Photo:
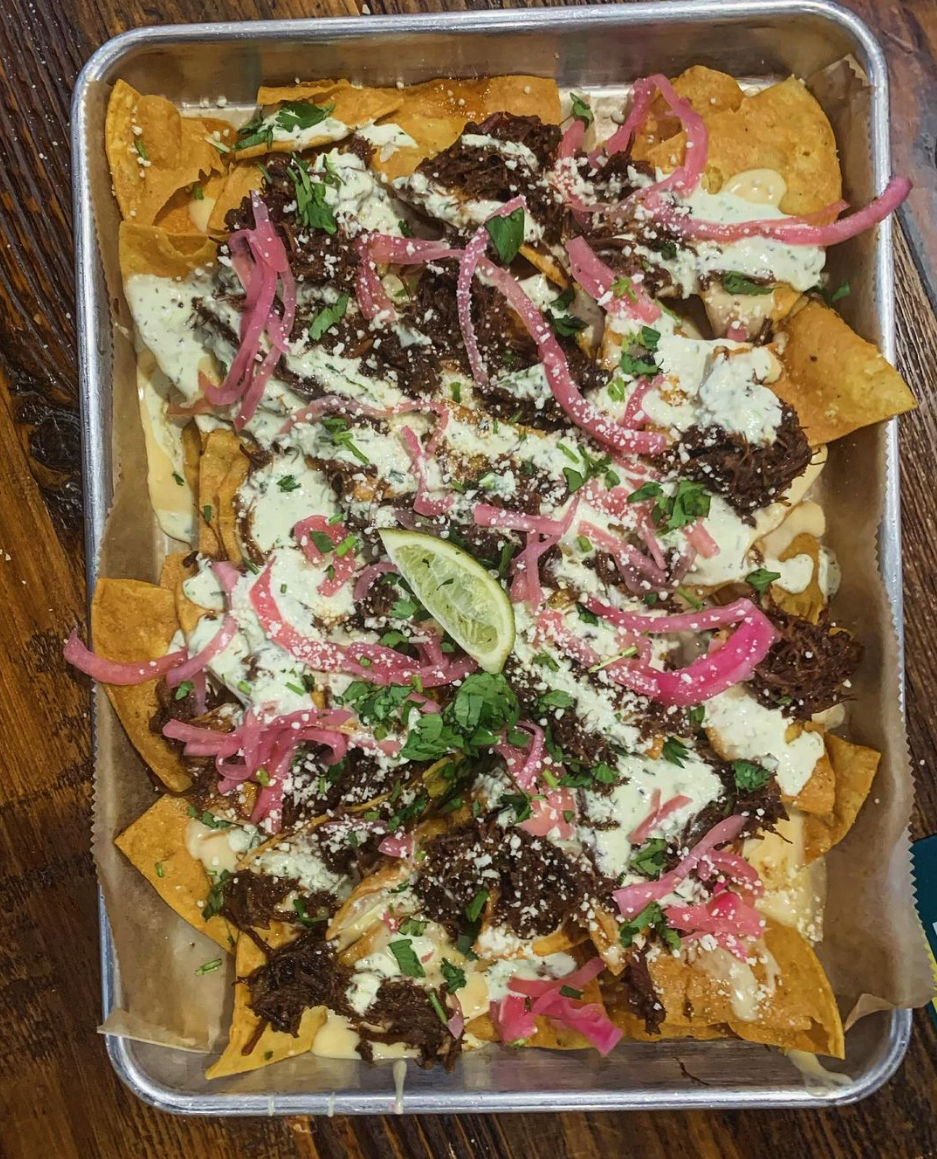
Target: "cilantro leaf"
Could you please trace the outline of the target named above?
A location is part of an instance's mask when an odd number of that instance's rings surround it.
[[[587,128],[594,122],[594,114],[588,102],[582,97],[572,92],[571,97],[572,115],[574,119],[582,121]]]
[[[732,764],[736,787],[742,791],[754,791],[763,788],[767,783],[771,775],[770,771],[753,762],[745,760],[734,760]]]
[[[485,227],[493,242],[501,263],[505,265],[511,262],[517,255],[524,240],[525,230],[525,213],[521,206],[506,215],[496,216],[485,222]]]
[[[555,708],[564,709],[573,705],[574,699],[570,694],[562,690],[557,689],[553,689],[539,697],[538,703],[538,707],[542,710],[549,708]]]
[[[622,925],[619,931],[619,936],[622,946],[626,948],[630,947],[637,936],[646,932],[654,932],[672,949],[678,949],[680,945],[680,938],[668,925],[662,909],[658,902],[651,902],[642,910]]]
[[[287,132],[291,132],[295,130],[304,131],[327,119],[334,109],[334,105],[324,106],[318,106],[306,100],[284,101],[275,115],[274,119],[277,126]]]
[[[711,496],[701,484],[680,479],[672,496],[659,496],[652,513],[652,518],[657,528],[663,532],[678,530],[710,514]]]
[[[294,186],[297,216],[304,227],[322,229],[333,236],[337,231],[337,224],[332,209],[326,201],[326,184],[321,181],[312,182],[308,165],[302,157],[293,154],[290,165],[287,171]]]
[[[663,494],[663,490],[660,484],[652,481],[648,481],[628,496],[628,502],[633,503],[642,502],[653,498],[657,498]]]
[[[629,868],[649,878],[657,879],[663,871],[667,844],[664,838],[651,838],[641,845],[637,851],[630,859]]]
[[[350,297],[349,292],[342,292],[334,304],[323,307],[316,315],[309,326],[308,332],[311,340],[318,340],[333,326],[343,318],[346,312]]]
[[[443,958],[440,967],[448,992],[453,993],[462,988],[466,985],[466,973],[459,967],[454,965],[445,958]]]
[[[749,584],[759,595],[763,596],[766,590],[772,583],[781,578],[781,573],[773,571],[760,567],[748,574],[745,578],[745,582]]]
[[[389,943],[388,947],[395,958],[402,974],[409,977],[420,978],[425,977],[425,971],[418,957],[413,949],[409,938],[403,938]]]
[[[287,493],[292,491],[298,489],[301,485],[292,474],[287,474],[280,477],[277,481],[278,489],[282,492]]]
[[[774,284],[764,284],[753,280],[739,271],[728,271],[722,275],[723,287],[727,294],[738,295],[756,296],[772,294],[774,288]]]
[[[465,908],[464,912],[468,920],[473,923],[478,920],[487,902],[489,895],[488,889],[481,889],[476,892],[471,901]]]
[[[663,744],[662,754],[664,759],[682,768],[684,761],[688,755],[689,751],[686,745],[682,743],[679,739],[672,737],[667,737]]]

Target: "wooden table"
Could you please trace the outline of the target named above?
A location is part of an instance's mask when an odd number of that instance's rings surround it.
[[[4,1014],[0,1044],[0,1154],[8,1159],[182,1159],[274,1159],[296,1156],[482,1159],[489,1157],[699,1156],[711,1159],[811,1156],[916,1159],[937,1155],[937,1034],[927,1014],[918,1013],[908,1060],[887,1088],[860,1105],[833,1112],[783,1112],[348,1119],[209,1122],[169,1118],[138,1103],[116,1081],[94,1026],[100,1009],[95,878],[90,848],[91,767],[86,689],[63,666],[60,643],[84,611],[67,121],[71,86],[83,61],[107,38],[130,27],[159,22],[356,13],[355,0],[166,0],[160,5],[141,0],[5,0],[0,28],[0,576],[0,902],[5,933],[0,941],[0,995]],[[937,0],[848,0],[878,30],[891,58],[898,169],[915,177],[918,189],[902,220],[908,242],[898,239],[899,363],[921,400],[920,411],[902,421],[910,740],[919,779],[913,834],[921,837],[937,828],[937,791],[929,770],[937,744],[937,544],[934,495],[937,454],[937,326],[916,268],[933,268],[937,255],[934,154]],[[372,11],[389,12],[434,6],[415,0],[369,0]],[[458,0],[441,1],[444,8],[481,7]]]

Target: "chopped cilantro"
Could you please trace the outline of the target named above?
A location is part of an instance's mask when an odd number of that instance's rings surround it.
[[[599,617],[592,611],[584,605],[577,602],[576,605],[577,614],[582,621],[590,625],[598,625],[599,621]]]
[[[588,102],[582,97],[572,92],[571,97],[572,114],[575,119],[582,121],[587,128],[594,122],[594,114]]]
[[[412,228],[406,220],[400,219],[397,224],[401,235],[405,237],[413,237],[414,233]]]
[[[564,709],[573,705],[574,699],[570,694],[562,690],[557,689],[553,689],[539,697],[538,706],[541,710],[552,708]]]
[[[539,652],[533,656],[533,662],[554,672],[559,671],[559,665],[557,661],[546,652]]]
[[[172,478],[177,485],[182,486],[184,485],[185,481],[182,475],[177,472],[173,472]]]
[[[293,183],[298,217],[302,225],[308,228],[319,228],[332,235],[337,232],[337,224],[333,212],[326,199],[326,184],[322,181],[312,182],[309,169],[305,159],[293,154],[288,172]]]
[[[440,967],[448,992],[453,993],[462,988],[466,985],[466,975],[464,970],[448,961],[448,959],[443,958]]]
[[[142,160],[149,161],[148,153],[141,137],[137,136],[134,140],[134,143],[136,151]]]
[[[470,903],[466,906],[464,911],[467,918],[470,922],[476,922],[479,918],[487,902],[489,895],[488,891],[484,889],[480,889],[475,894]]]
[[[297,916],[297,921],[302,925],[308,927],[328,920],[327,915],[311,917],[306,913],[305,899],[301,897],[296,897],[293,902],[293,908]]]
[[[753,791],[763,788],[770,778],[771,774],[767,769],[753,762],[745,760],[736,760],[732,762],[732,766],[736,787],[742,791]]]
[[[427,923],[423,920],[420,920],[409,916],[399,925],[399,931],[401,934],[418,936],[423,933]]]
[[[186,680],[181,682],[176,690],[174,697],[175,700],[181,700],[188,696],[194,689],[194,682]]]
[[[162,862],[155,862],[155,868],[156,876],[161,879],[165,877],[165,868]]]
[[[310,338],[315,341],[319,339],[330,329],[344,317],[351,295],[347,292],[342,292],[334,304],[323,307],[316,315],[310,325],[308,331]]]
[[[318,106],[306,100],[284,101],[274,118],[277,126],[287,132],[304,131],[327,119],[334,110],[334,105]]]
[[[628,496],[628,502],[631,503],[643,502],[653,498],[657,498],[663,494],[663,490],[660,484],[652,481],[648,481]]]
[[[207,524],[211,523],[213,511],[212,505],[207,504],[202,507],[202,514],[204,519]]]
[[[704,606],[704,602],[697,597],[690,589],[684,586],[678,586],[676,592],[696,611],[702,610]]]
[[[670,949],[678,949],[680,945],[680,938],[667,924],[665,916],[661,907],[658,902],[652,902],[622,925],[619,931],[620,941],[623,947],[627,948],[631,946],[635,937],[644,932],[656,932]]]
[[[194,971],[197,976],[201,976],[213,972],[219,968],[222,964],[223,959],[221,957],[205,962]]]
[[[299,488],[301,485],[291,473],[280,477],[277,481],[277,486],[280,491],[288,493]]]
[[[525,213],[523,207],[519,207],[508,214],[493,217],[485,222],[485,227],[493,242],[501,263],[507,265],[516,257],[524,240],[525,230]]]
[[[766,284],[754,281],[744,274],[738,271],[727,271],[722,276],[722,284],[726,293],[733,295],[754,296],[767,295],[772,293],[774,289],[774,284]]]
[[[271,783],[269,775],[266,769],[261,767],[256,770],[255,777],[256,781],[263,786],[266,787]]]
[[[773,571],[760,567],[748,574],[745,578],[745,582],[749,584],[760,596],[763,596],[767,588],[777,580],[781,578],[781,573]]]
[[[593,550],[593,546],[590,540],[585,535],[578,535],[576,538],[576,543],[580,550],[585,553],[589,552]]]
[[[561,996],[577,1000],[581,1000],[583,996],[583,991],[567,985],[561,985],[559,992]]]
[[[705,715],[705,706],[701,704],[690,707],[687,715],[690,726],[695,729],[699,729],[702,725]]]
[[[657,879],[663,871],[666,852],[666,840],[662,838],[651,838],[642,844],[634,855],[630,858],[629,868],[647,877]]]
[[[448,1027],[448,1017],[437,994],[431,990],[427,996],[430,1004],[437,1016],[437,1017],[442,1024]]]
[[[672,496],[660,496],[652,512],[652,518],[656,526],[663,532],[678,530],[710,514],[711,496],[701,484],[680,479]]]
[[[669,737],[664,740],[662,751],[663,758],[669,762],[675,764],[680,767],[683,767],[683,763],[689,752],[688,748],[677,738]]]
[[[425,977],[425,972],[419,959],[412,947],[411,941],[406,937],[389,943],[388,947],[395,958],[402,974],[409,977],[418,978]]]

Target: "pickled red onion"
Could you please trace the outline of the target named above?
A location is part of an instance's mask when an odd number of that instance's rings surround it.
[[[830,246],[841,243],[878,224],[903,203],[911,189],[911,183],[906,177],[898,176],[891,179],[883,192],[865,207],[844,218],[825,224],[817,224],[815,219],[840,212],[846,205],[842,200],[806,217],[782,219],[764,219],[734,223],[725,223],[702,220],[682,213],[676,206],[651,198],[645,204],[655,220],[682,236],[698,240],[733,241],[752,236],[772,238],[790,245]]]
[[[534,836],[546,836],[554,832],[559,839],[566,840],[574,836],[575,828],[571,819],[576,813],[576,798],[569,788],[557,788],[531,800],[531,817],[520,823],[518,827]]]
[[[733,815],[719,822],[697,843],[676,867],[657,880],[637,883],[614,891],[613,896],[623,917],[627,919],[641,911],[649,902],[659,900],[664,897],[719,845],[726,844],[736,839],[745,827],[747,819],[740,815]]]
[[[356,582],[353,592],[353,597],[356,602],[361,601],[366,595],[372,585],[381,574],[396,573],[396,566],[387,561],[370,565],[364,569]]]
[[[172,669],[186,660],[185,650],[178,650],[157,659],[126,663],[109,660],[97,655],[86,647],[79,638],[77,630],[73,630],[63,649],[63,657],[70,664],[99,682],[123,686],[139,684],[166,674]]]
[[[297,522],[292,529],[292,533],[307,559],[313,563],[318,563],[325,557],[308,532],[317,531],[326,535],[335,547],[347,538],[348,533],[344,525],[331,523],[323,515],[312,515]],[[355,573],[355,558],[353,550],[341,556],[335,555],[332,561],[333,575],[325,577],[318,586],[318,592],[326,597],[334,596]]]
[[[630,430],[613,421],[584,399],[570,372],[566,358],[549,325],[516,280],[504,270],[482,257],[477,267],[499,290],[522,319],[536,345],[552,392],[557,402],[579,427],[587,431],[601,442],[625,452],[653,454],[663,450],[666,440],[662,434]]]
[[[578,236],[569,242],[566,247],[572,276],[601,307],[609,313],[626,314],[645,323],[652,323],[661,316],[661,307],[651,300],[640,285],[624,275],[618,275],[594,253],[583,236]],[[613,292],[613,282],[622,278],[626,286],[626,292],[616,298]]]
[[[684,795],[677,794],[661,805],[661,791],[657,787],[652,795],[650,812],[645,818],[628,836],[628,840],[634,845],[638,845],[644,842],[654,828],[662,823],[670,815],[685,806],[692,803],[692,799]]]
[[[402,427],[400,433],[412,461],[418,478],[417,494],[412,507],[417,514],[433,517],[440,515],[449,510],[454,501],[454,494],[445,495],[438,499],[432,499],[427,496],[428,486],[426,475],[426,453],[411,427]]]
[[[557,536],[563,535],[561,521],[544,516],[534,516],[479,502],[473,509],[473,519],[478,526],[500,528]]]

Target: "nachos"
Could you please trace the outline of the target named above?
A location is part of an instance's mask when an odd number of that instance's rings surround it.
[[[584,93],[560,94],[553,82],[525,75],[371,90],[338,79],[263,90],[247,123],[181,115],[166,99],[114,87],[105,141],[121,215],[120,263],[135,330],[150,495],[158,524],[178,544],[157,582],[101,579],[92,606],[93,653],[73,635],[66,656],[104,684],[124,727],[166,793],[116,840],[169,906],[222,947],[236,988],[229,1042],[208,1076],[235,1074],[307,1052],[445,1065],[486,1044],[609,1051],[624,1038],[735,1038],[842,1057],[844,1036],[836,1001],[813,947],[823,938],[823,855],[848,832],[871,787],[880,755],[841,734],[862,648],[834,611],[840,572],[816,488],[829,442],[915,405],[904,381],[834,310],[845,292],[825,277],[826,249],[881,221],[908,192],[898,178],[873,203],[846,216],[835,139],[821,107],[795,77],[753,95],[723,74],[695,66],[678,78],[642,78],[611,122]]]

